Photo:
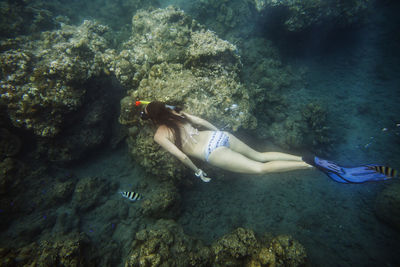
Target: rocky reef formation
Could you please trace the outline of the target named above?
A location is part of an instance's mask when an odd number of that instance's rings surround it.
[[[381,220],[394,228],[400,232],[400,185],[398,182],[390,184],[383,190],[379,193],[375,201],[374,210],[376,216]]]
[[[109,62],[109,68],[122,84],[130,88],[129,95],[122,102],[120,122],[138,127],[131,131],[128,143],[134,158],[151,173],[162,177],[179,179],[182,175],[183,171],[175,159],[171,159],[152,139],[153,126],[148,123],[139,122],[137,117],[131,117],[135,100],[158,100],[183,107],[188,112],[216,122],[217,126],[224,129],[236,131],[240,127],[253,129],[256,125],[256,119],[251,115],[252,105],[247,89],[239,80],[240,59],[235,46],[226,41],[219,39],[214,32],[206,30],[180,10],[170,7],[165,9],[159,9],[152,12],[143,11],[136,14],[132,21],[132,38],[123,45],[124,49],[117,55],[107,57],[114,60]]]
[[[107,27],[98,24],[90,21],[85,21],[81,26],[64,26],[61,30],[49,32],[43,32],[38,40],[31,40],[27,37],[22,37],[1,42],[0,46],[1,74],[0,90],[1,96],[1,103],[7,107],[7,114],[15,127],[32,129],[36,135],[47,137],[54,137],[60,130],[61,125],[66,114],[76,110],[82,103],[85,93],[84,82],[93,77],[100,74],[104,68],[103,61],[101,55],[107,47],[107,42],[103,35],[107,32]]]
[[[9,129],[19,128],[19,133],[28,132],[24,135],[33,135],[32,141],[37,142],[36,157],[42,156],[52,161],[66,162],[80,158],[84,153],[101,144],[111,135],[111,125],[112,114],[118,112],[114,108],[118,103],[118,99],[121,89],[113,83],[105,68],[103,56],[109,45],[106,36],[109,32],[107,27],[92,21],[85,21],[79,26],[63,25],[60,30],[43,32],[39,35],[5,40],[0,42],[1,79],[0,84],[0,103],[1,111],[8,124],[3,126]]]
[[[180,195],[177,188],[172,181],[159,183],[158,182],[157,186],[153,186],[151,190],[142,201],[141,206],[144,215],[154,218],[175,218],[179,217],[181,208]]]
[[[279,236],[272,238],[263,237],[262,239],[257,239],[253,231],[248,229],[238,228],[231,233],[225,235],[217,240],[210,246],[205,246],[200,242],[184,234],[182,228],[173,221],[167,220],[160,220],[152,226],[138,232],[132,245],[131,250],[126,262],[125,266],[161,266],[165,265],[172,266],[260,266],[301,266],[305,264],[307,257],[304,247],[290,236]]]
[[[185,9],[203,24],[207,25],[208,28],[217,32],[219,36],[222,36],[231,41],[249,37],[256,26],[257,13],[251,1],[236,1],[238,0],[230,1],[205,0],[203,1],[196,1]]]
[[[299,31],[304,30],[312,26],[318,25],[323,23],[332,22],[337,26],[345,26],[353,24],[363,19],[367,13],[368,9],[373,1],[369,0],[353,0],[349,1],[333,0],[326,1],[316,0],[305,1],[299,0],[253,0],[255,8],[261,13],[266,13],[277,12],[281,13],[284,18],[284,26],[289,31]]]
[[[91,250],[89,238],[83,234],[72,233],[66,236],[60,237],[56,236],[40,242],[34,242],[29,245],[16,249],[12,249],[0,248],[0,265],[5,267],[18,266],[95,266],[94,262],[90,262],[90,254]]]
[[[117,3],[112,0],[103,0],[100,4],[97,0],[79,1],[72,1],[67,4],[62,0],[47,1],[37,0],[19,0],[17,1],[0,1],[0,39],[24,35],[30,35],[33,33],[39,33],[46,30],[53,30],[59,27],[60,24],[79,24],[85,19],[90,18],[94,18],[101,23],[109,26],[118,31],[115,45],[118,45],[119,37],[125,35],[133,13],[140,9],[159,6],[159,0],[148,0],[120,1]]]
[[[297,100],[293,101],[287,97],[291,92],[305,86],[303,77],[306,70],[302,69],[296,70],[282,63],[278,50],[274,47],[270,41],[262,38],[253,38],[248,40],[241,48],[244,68],[242,74],[243,81],[245,81],[255,107],[252,113],[257,117],[258,124],[255,135],[262,139],[267,139],[285,149],[311,149],[316,152],[323,153],[329,151],[332,141],[328,128],[327,111],[323,106],[315,103],[311,103],[304,105],[299,105]]]

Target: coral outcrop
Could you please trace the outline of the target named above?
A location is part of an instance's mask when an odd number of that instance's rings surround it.
[[[133,266],[209,266],[211,252],[209,248],[205,246],[199,241],[195,240],[184,234],[184,233],[181,227],[173,221],[169,220],[159,220],[153,225],[136,233],[136,237],[132,244],[131,250],[125,264],[126,267]]]
[[[284,23],[287,30],[292,31],[300,31],[312,26],[314,26],[325,22],[332,22],[340,26],[350,25],[363,19],[367,13],[372,1],[368,0],[353,0],[349,1],[333,0],[326,1],[316,0],[303,1],[301,0],[253,0],[255,8],[260,12],[270,12],[271,8],[278,8],[273,11],[279,12],[279,8],[284,9],[287,14]]]
[[[131,89],[127,98],[123,98],[120,121],[138,126],[139,131],[132,131],[128,141],[132,153],[135,159],[151,173],[158,176],[162,175],[166,178],[180,179],[184,173],[182,167],[156,145],[152,139],[153,126],[148,123],[139,122],[137,117],[131,117],[134,100],[157,100],[181,106],[188,112],[200,116],[213,122],[220,128],[236,131],[240,127],[253,129],[256,125],[256,119],[251,115],[252,105],[246,88],[239,80],[239,73],[241,65],[240,59],[235,46],[226,41],[219,39],[215,33],[206,30],[180,10],[171,7],[164,9],[159,9],[151,12],[143,11],[137,13],[132,19],[132,38],[123,45],[124,49],[114,57],[111,50],[104,58],[109,59],[116,58],[112,61],[108,61],[110,71],[114,72],[120,82]]]
[[[45,240],[41,242],[35,242],[29,245],[16,249],[12,249],[0,248],[0,265],[5,267],[18,266],[78,266],[96,266],[88,260],[91,250],[89,238],[83,234],[72,233],[67,236],[58,237],[56,236],[48,239],[49,241]]]
[[[104,68],[102,55],[108,44],[104,36],[108,28],[91,21],[85,21],[79,26],[70,26],[64,25],[60,30],[41,33],[39,38],[35,40],[30,37],[22,37],[12,40],[4,40],[0,45],[1,76],[0,87],[1,104],[6,106],[9,117],[14,126],[21,128],[32,129],[37,136],[52,137],[59,133],[65,115],[77,109],[82,103],[85,93],[84,82],[93,77],[100,74]]]
[[[179,216],[180,212],[180,195],[176,187],[175,187],[170,180],[169,182],[164,182],[156,187],[152,188],[151,192],[142,200],[141,206],[143,210],[143,214],[155,218],[166,218],[171,217],[175,218]]]
[[[221,36],[230,40],[238,38],[246,38],[252,31],[256,24],[255,22],[257,15],[250,1],[242,1],[238,0],[230,1],[204,0],[202,1],[195,1],[188,9],[190,14],[193,14],[196,18],[198,20],[209,28],[217,32]]]
[[[76,185],[73,195],[72,204],[77,212],[85,212],[89,210],[103,202],[104,202],[104,194],[110,190],[117,190],[116,185],[110,183],[103,179],[96,177],[87,177],[80,180]]]
[[[289,236],[283,235],[268,239],[266,237],[262,240],[257,239],[253,231],[248,229],[238,228],[231,233],[225,235],[216,241],[209,247],[196,240],[185,235],[181,227],[173,221],[167,220],[160,220],[152,226],[138,232],[133,243],[125,266],[214,266],[218,267],[237,266],[303,266],[306,262],[307,256],[304,248],[300,243]]]

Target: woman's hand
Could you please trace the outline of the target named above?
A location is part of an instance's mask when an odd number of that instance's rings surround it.
[[[211,180],[211,178],[208,178],[206,173],[200,169],[199,168],[197,172],[195,172],[195,176],[200,178],[203,182],[210,182]]]

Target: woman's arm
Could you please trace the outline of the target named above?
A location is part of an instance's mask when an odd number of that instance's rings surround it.
[[[203,119],[193,115],[189,114],[185,112],[181,112],[190,122],[197,125],[202,126],[208,129],[213,130],[218,130],[218,128],[209,122]]]
[[[180,160],[182,163],[194,171],[196,176],[200,178],[203,182],[207,182],[211,181],[211,178],[208,178],[206,173],[204,172],[195,165],[186,154],[181,151],[174,143],[169,140],[168,136],[169,130],[168,128],[164,126],[160,126],[157,130],[155,135],[153,139],[165,149]]]

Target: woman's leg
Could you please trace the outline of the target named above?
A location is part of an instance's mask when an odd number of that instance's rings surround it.
[[[234,151],[244,155],[245,156],[256,161],[262,162],[273,161],[299,161],[303,162],[301,157],[288,154],[279,152],[259,152],[253,149],[237,138],[233,135],[229,133],[225,133],[229,135],[229,138],[230,148]]]
[[[308,169],[313,167],[302,161],[274,161],[263,163],[250,159],[241,154],[230,149],[225,147],[219,147],[210,154],[209,159],[209,163],[220,168],[230,171],[239,173],[256,174],[262,174],[276,172],[282,172],[295,170],[302,169]]]

